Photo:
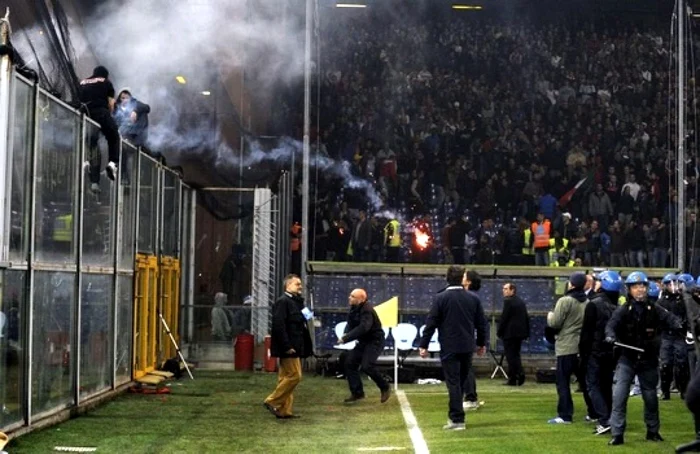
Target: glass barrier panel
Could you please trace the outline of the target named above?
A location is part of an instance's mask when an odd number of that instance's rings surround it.
[[[134,270],[134,246],[135,218],[136,195],[135,186],[134,186],[137,181],[134,177],[135,167],[137,155],[137,150],[131,145],[122,141],[121,172],[121,203],[119,206],[121,221],[120,229],[121,233],[121,245],[118,251],[118,268],[122,270]]]
[[[179,197],[180,182],[176,175],[169,171],[164,171],[163,206],[162,232],[163,236],[163,254],[167,256],[177,257],[179,254],[177,242],[179,234],[179,206],[180,202]]]
[[[116,354],[116,370],[117,384],[127,382],[131,380],[132,352],[133,339],[132,335],[134,296],[133,287],[134,282],[133,276],[127,275],[121,275],[117,278],[119,283],[118,290],[117,308],[116,312],[117,316],[117,340],[115,352]]]
[[[59,272],[35,271],[33,292],[34,298],[32,314],[33,323],[32,371],[32,414],[38,414],[66,404],[74,403],[72,390],[73,372],[71,365],[71,344],[74,332],[75,290],[75,274]]]
[[[140,161],[139,190],[139,204],[138,251],[147,254],[156,254],[155,239],[156,238],[157,200],[157,167],[154,161],[143,156]]]
[[[113,342],[112,306],[114,297],[113,276],[109,275],[83,274],[81,285],[81,307],[80,338],[81,342],[80,373],[80,392],[81,398],[88,396],[109,388],[111,383],[113,362],[112,346]]]
[[[76,167],[82,164],[78,163],[79,127],[78,118],[73,111],[54,101],[47,94],[41,93],[39,97],[38,115],[39,133],[36,158],[35,193],[36,200],[35,211],[35,260],[43,262],[64,263],[74,263],[76,254],[75,239],[75,195],[77,190]]]
[[[2,280],[2,303],[0,307],[0,358],[0,402],[2,410],[0,414],[0,425],[5,426],[22,420],[24,416],[24,406],[23,391],[26,378],[24,366],[26,347],[25,335],[27,326],[21,315],[25,313],[26,303],[25,290],[26,280],[26,271],[5,270],[0,276]]]
[[[10,165],[11,177],[11,189],[9,194],[10,210],[9,257],[11,261],[26,261],[28,252],[27,229],[28,212],[27,208],[29,183],[29,166],[32,150],[34,128],[32,122],[32,110],[34,91],[33,87],[19,79],[15,79],[15,99],[14,110],[12,114],[13,124],[12,138],[13,142],[12,161]]]
[[[90,166],[84,166],[87,173],[84,187],[83,218],[82,265],[109,267],[114,265],[114,255],[115,225],[113,211],[115,200],[114,182],[107,178],[104,171],[99,174],[94,171],[93,166],[99,166],[105,163],[105,159],[96,159],[95,156],[106,155],[107,151],[105,140],[98,141],[94,138],[99,136],[100,127],[86,120],[85,125],[85,153]]]

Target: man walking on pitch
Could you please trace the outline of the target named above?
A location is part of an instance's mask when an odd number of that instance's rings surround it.
[[[349,296],[350,311],[348,317],[345,334],[339,340],[339,345],[357,340],[355,348],[349,352],[345,365],[345,371],[351,395],[343,401],[347,403],[353,403],[365,397],[363,386],[360,374],[360,369],[372,379],[379,389],[381,394],[380,400],[382,404],[390,398],[390,387],[382,375],[374,366],[383,348],[385,339],[380,320],[372,304],[367,301],[367,294],[364,289],[353,289]]]
[[[482,305],[480,299],[475,293],[465,290],[461,284],[465,269],[459,266],[450,266],[447,272],[448,287],[437,295],[431,307],[419,346],[420,357],[427,357],[429,341],[437,328],[438,340],[441,346],[440,357],[449,396],[448,422],[442,429],[449,430],[465,430],[465,414],[462,404],[463,384],[472,366],[472,357],[475,346],[479,346],[477,352],[480,357],[485,351],[486,324]],[[476,343],[474,336],[476,329]]]

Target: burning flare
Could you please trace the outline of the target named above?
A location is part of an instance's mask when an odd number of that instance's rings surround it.
[[[431,240],[430,235],[422,230],[417,226],[414,231],[415,241],[418,246],[421,250],[427,248]]]

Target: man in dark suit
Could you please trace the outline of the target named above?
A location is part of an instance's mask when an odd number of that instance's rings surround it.
[[[265,400],[263,404],[266,409],[279,419],[287,419],[300,417],[292,412],[293,393],[302,378],[301,358],[306,358],[312,354],[312,344],[306,318],[303,313],[304,308],[304,300],[302,296],[302,282],[298,275],[291,274],[284,278],[284,293],[275,303],[273,307],[270,354],[279,359],[278,383],[275,389]]]
[[[521,345],[523,340],[529,338],[530,334],[530,328],[529,317],[525,303],[522,300],[516,293],[516,286],[511,282],[507,282],[503,287],[504,305],[500,323],[497,332],[498,337],[503,341],[504,349],[508,365],[508,380],[505,384],[511,386],[521,386],[525,380],[525,375],[522,367],[521,358]]]
[[[381,394],[380,400],[382,404],[390,398],[390,387],[380,372],[376,369],[375,364],[383,348],[385,339],[380,320],[372,304],[367,301],[367,294],[364,289],[353,289],[349,296],[350,311],[348,317],[345,334],[339,340],[340,345],[357,339],[356,347],[349,352],[345,365],[345,372],[350,390],[351,396],[345,399],[344,403],[352,403],[365,398],[363,386],[360,374],[360,369],[372,379],[379,389]]]
[[[355,262],[365,262],[370,261],[371,257],[372,231],[372,226],[370,220],[367,219],[367,215],[365,211],[360,211],[359,216],[359,220],[353,229],[352,244],[353,257]]]
[[[462,403],[463,385],[472,366],[472,356],[476,346],[478,346],[477,355],[482,356],[485,351],[486,324],[482,305],[478,295],[462,288],[462,279],[465,272],[464,266],[449,266],[447,274],[448,287],[437,295],[431,307],[419,346],[420,357],[427,357],[429,341],[437,328],[438,339],[441,346],[440,357],[449,396],[448,422],[442,429],[449,430],[465,430],[465,414]],[[474,336],[476,329],[476,343]]]

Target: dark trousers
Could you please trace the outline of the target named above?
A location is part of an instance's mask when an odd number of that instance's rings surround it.
[[[586,380],[589,396],[596,414],[599,420],[599,424],[605,426],[609,425],[609,421],[612,404],[612,391],[615,362],[613,354],[611,353],[598,354],[594,353],[589,358],[587,367]]]
[[[693,378],[688,385],[685,398],[687,407],[693,415],[695,423],[696,436],[700,438],[700,374],[696,372]]]
[[[635,361],[623,355],[618,361],[614,377],[613,398],[613,403],[610,420],[611,432],[613,436],[623,435],[626,428],[626,411],[630,388],[636,374],[639,380],[644,406],[644,419],[649,432],[658,432],[660,426],[658,406],[658,400],[656,388],[659,378],[658,365],[642,361]]]
[[[595,410],[589,393],[586,376],[587,378],[588,357],[580,357],[579,359],[578,366],[575,372],[579,386],[580,390],[583,395],[587,410],[587,414],[590,418],[594,419],[598,419],[599,416]]]
[[[386,250],[386,261],[390,263],[398,263],[399,261],[399,257],[400,247],[388,247],[387,245]]]
[[[472,365],[472,353],[456,353],[446,355],[441,358],[442,366],[449,397],[449,409],[448,416],[451,421],[455,423],[464,423],[465,419],[465,414],[462,401],[463,389],[463,385],[467,379]]]
[[[100,125],[100,130],[106,139],[108,146],[108,160],[117,164],[119,163],[119,147],[120,137],[116,123],[110,113],[107,109],[92,109],[89,113],[89,117]],[[101,154],[98,148],[99,132],[95,131],[89,135],[89,149],[87,153],[89,158],[90,168],[89,178],[91,183],[99,183],[101,168]]]
[[[383,377],[376,368],[375,364],[383,348],[383,344],[374,344],[358,343],[354,349],[349,352],[347,358],[345,366],[345,371],[350,391],[353,396],[364,396],[363,386],[360,374],[360,369],[371,378],[381,391],[389,390],[389,386]]]
[[[521,351],[522,339],[503,339],[504,351],[508,365],[508,382],[512,384],[517,384],[519,379],[524,375],[521,360]]]
[[[687,346],[683,337],[669,337],[663,336],[662,340],[660,353],[661,373],[661,388],[664,395],[670,395],[671,383],[675,377],[676,386],[683,395],[685,393],[689,378]]]
[[[572,421],[573,417],[574,407],[570,388],[571,378],[574,374],[577,368],[578,359],[576,354],[557,356],[556,383],[558,398],[557,412],[559,417],[566,421]]]
[[[474,373],[473,368],[470,367],[462,385],[464,396],[465,401],[473,402],[477,402],[478,399],[475,376]]]

